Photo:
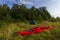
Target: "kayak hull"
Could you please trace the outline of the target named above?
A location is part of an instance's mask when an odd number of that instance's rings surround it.
[[[27,37],[27,35],[39,33],[52,29],[54,26],[53,25],[48,27],[40,26],[27,30],[25,30],[21,32],[17,32],[18,35],[26,35]]]

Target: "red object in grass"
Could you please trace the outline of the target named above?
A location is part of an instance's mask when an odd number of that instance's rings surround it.
[[[45,31],[48,30],[52,29],[54,26],[53,25],[48,27],[43,26],[39,26],[28,30],[25,30],[21,32],[17,32],[17,35],[25,35],[26,36],[32,34],[40,33]]]

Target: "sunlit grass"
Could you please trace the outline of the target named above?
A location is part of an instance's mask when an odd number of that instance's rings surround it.
[[[45,21],[43,22],[42,22],[36,25],[29,25],[31,24],[21,22],[17,23],[4,24],[3,25],[1,29],[0,27],[0,40],[60,40],[60,22],[49,22]],[[39,25],[44,25],[42,24],[50,25],[54,25],[54,28],[50,30],[40,33],[32,35],[32,34],[28,36],[15,35],[15,32],[22,31],[26,29],[34,28],[35,27]]]

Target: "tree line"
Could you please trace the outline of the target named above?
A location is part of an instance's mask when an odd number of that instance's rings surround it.
[[[51,16],[46,7],[41,7],[37,8],[34,6],[30,7],[32,8],[28,8],[23,4],[21,5],[15,4],[14,3],[12,8],[8,8],[10,7],[6,4],[2,4],[4,5],[0,5],[0,21],[3,21],[1,20],[6,21],[10,21],[8,22],[13,21],[15,22],[20,21],[26,21],[27,20],[28,21],[32,19],[37,21],[41,21],[50,19],[51,17]]]

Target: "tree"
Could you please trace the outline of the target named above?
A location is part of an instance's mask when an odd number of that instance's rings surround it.
[[[25,5],[23,4],[19,6],[21,7],[19,8],[20,12],[19,11],[20,20],[24,20],[22,21],[26,20],[27,9]]]
[[[37,8],[34,6],[30,7],[32,8],[27,8],[24,4],[20,5],[16,4],[13,4],[13,7],[10,9],[7,4],[3,4],[3,5],[4,6],[0,5],[0,20],[2,20],[11,21],[11,20],[16,22],[19,21],[23,21],[28,20],[28,21],[32,19],[37,21],[41,21],[50,19],[51,17],[51,16],[47,9],[45,8],[47,7],[43,7]],[[8,17],[9,17],[9,18],[8,19]]]
[[[40,8],[41,16],[45,19],[43,20],[47,20],[51,18],[50,14],[47,10],[46,7],[40,7],[39,10]]]
[[[18,4],[14,4],[11,10],[11,14],[10,14],[13,20],[14,19],[16,22],[18,20],[19,16],[19,5]]]
[[[2,4],[4,5],[0,7],[0,20],[7,20],[8,18],[7,17],[7,13],[9,16],[9,11],[10,9],[7,4]]]

